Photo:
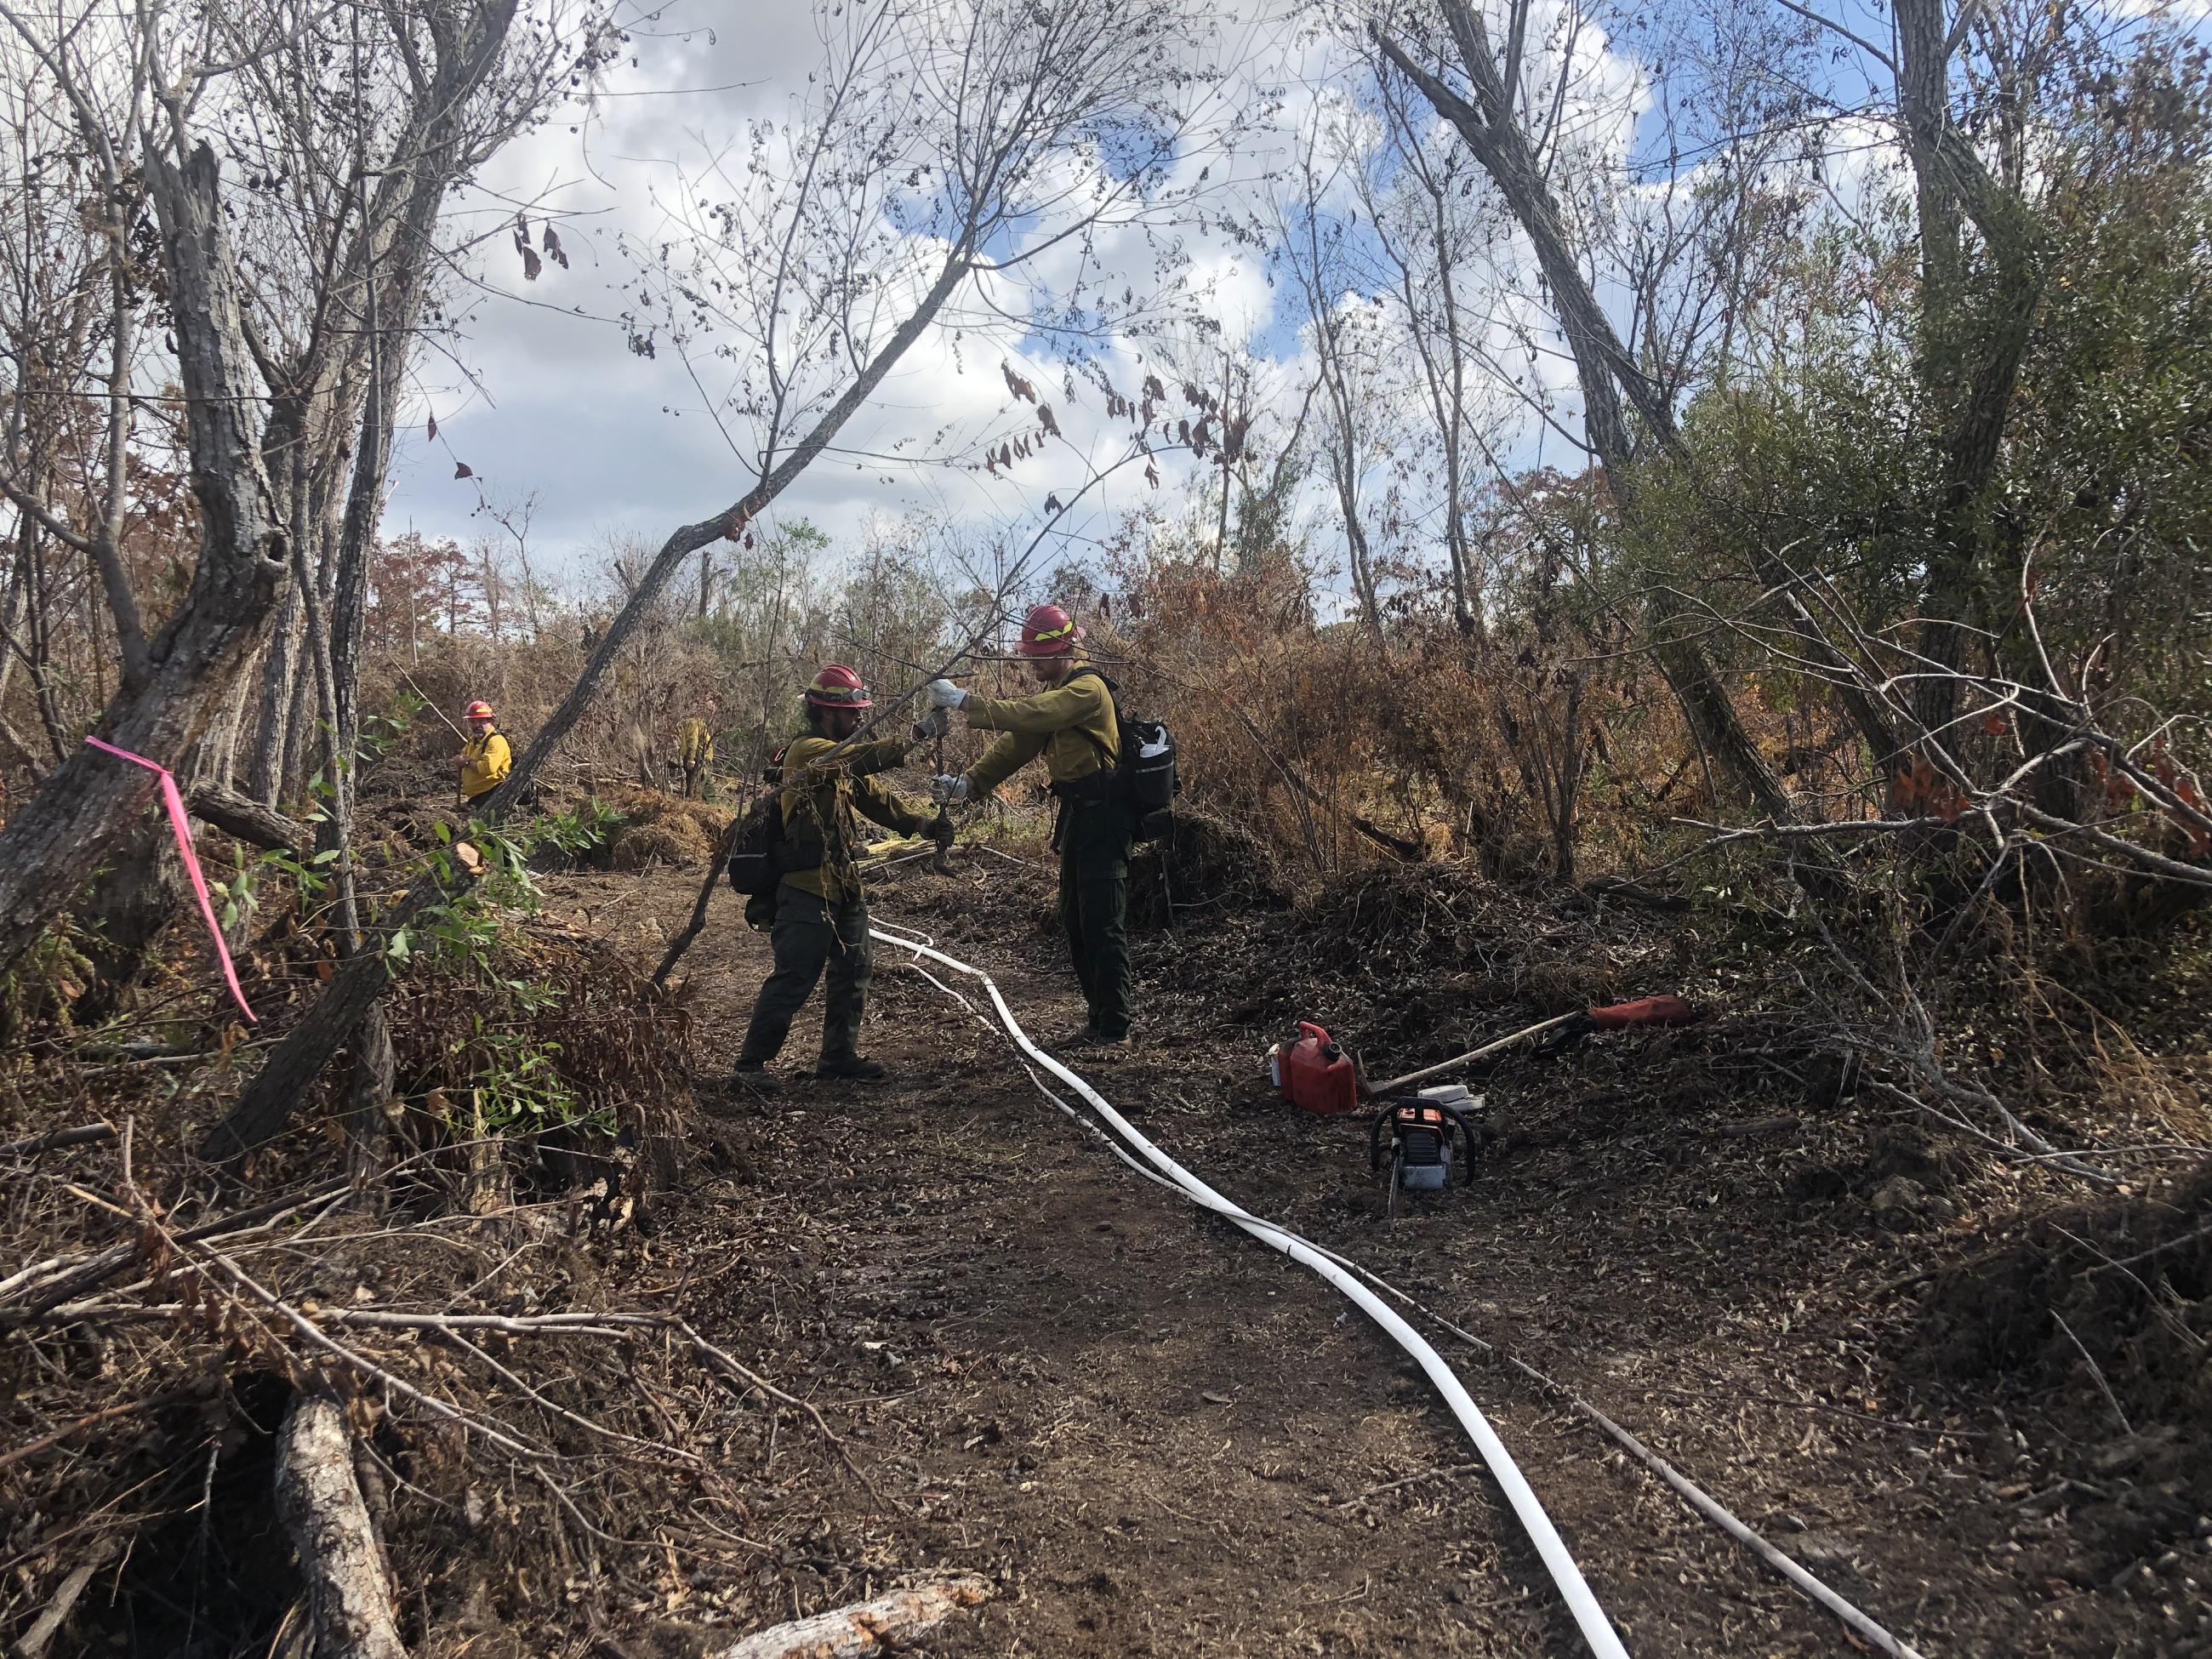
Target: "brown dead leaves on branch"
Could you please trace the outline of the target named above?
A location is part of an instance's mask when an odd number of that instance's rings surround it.
[[[1218,396],[1194,382],[1184,381],[1179,388],[1186,404],[1199,411],[1195,426],[1189,418],[1161,419],[1160,408],[1170,394],[1158,374],[1146,374],[1140,386],[1140,400],[1125,397],[1100,370],[1093,377],[1103,393],[1107,420],[1128,422],[1146,450],[1146,481],[1155,490],[1161,486],[1161,474],[1150,455],[1149,435],[1158,420],[1160,441],[1189,449],[1194,455],[1227,468],[1243,459],[1250,423],[1249,414],[1230,416]],[[1035,405],[1038,429],[1034,434],[1025,432],[985,447],[978,468],[994,477],[1042,451],[1047,439],[1065,439],[1065,434],[1052,405],[1043,404],[1035,383],[1002,360],[1001,374],[1014,400]],[[1073,374],[1063,380],[1067,401],[1076,402]]]
[[[1888,804],[1892,811],[1904,816],[1932,817],[1945,824],[1954,823],[1972,805],[1970,797],[1936,768],[1925,755],[1915,755],[1909,765],[1893,774],[1888,793]]]
[[[536,282],[542,273],[544,263],[538,250],[532,246],[526,215],[518,212],[514,235],[515,247],[521,258],[526,281]],[[569,267],[569,260],[554,228],[550,223],[542,228],[540,238],[544,256],[565,270]]]

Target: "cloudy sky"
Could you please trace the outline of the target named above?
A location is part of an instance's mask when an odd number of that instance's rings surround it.
[[[386,526],[463,538],[496,532],[480,508],[532,502],[532,544],[573,568],[612,533],[659,538],[736,500],[752,481],[702,392],[722,388],[707,364],[697,384],[663,332],[651,359],[631,351],[620,316],[635,304],[633,253],[675,236],[668,205],[691,187],[714,193],[713,162],[728,159],[751,118],[787,117],[824,57],[816,16],[804,5],[677,3],[634,29],[629,51],[593,109],[556,121],[504,152],[455,222],[478,230],[512,222],[511,202],[540,204],[532,222],[555,216],[569,268],[549,263],[532,283],[504,233],[486,242],[471,268],[479,281],[455,290],[471,313],[453,350],[431,356],[418,373],[418,415],[398,465]],[[1074,448],[999,479],[959,467],[875,465],[834,455],[817,462],[776,504],[778,519],[809,518],[848,544],[868,517],[921,508],[992,527],[1036,522],[1048,495],[1081,483],[1086,454],[1121,453],[1095,389],[1072,408],[1054,392],[1062,374],[1037,341],[1029,353],[1006,329],[979,337],[972,307],[916,344],[841,437],[841,447],[873,455],[945,453],[940,428],[972,440],[1011,408],[1001,360],[1042,385]],[[1194,224],[1181,228],[1211,312],[1237,337],[1270,336],[1276,349],[1297,352],[1295,331],[1282,338],[1261,253]],[[1231,117],[1262,79],[1327,73],[1321,51],[1287,52],[1247,16],[1222,31],[1248,84],[1220,93],[1220,112]],[[1155,279],[1142,234],[1104,237],[1089,277],[1102,289],[1138,288]],[[1148,489],[1138,467],[1097,491],[1098,510],[1067,520],[1073,534],[1091,534]],[[1211,212],[1257,207],[1258,192],[1238,192],[1227,168],[1205,191]],[[1196,149],[1177,165],[1186,179],[1208,166]],[[1114,354],[1124,374],[1137,361],[1131,348]],[[434,442],[420,416],[436,415]]]
[[[489,234],[454,296],[468,312],[459,338],[421,364],[412,435],[399,457],[386,527],[463,539],[496,532],[483,507],[529,511],[532,551],[567,578],[586,577],[612,535],[659,541],[675,527],[726,507],[751,484],[744,433],[724,400],[735,370],[701,349],[690,366],[661,332],[652,358],[632,352],[621,316],[635,306],[635,249],[668,246],[679,266],[702,202],[743,183],[748,122],[789,119],[824,62],[824,30],[850,23],[846,7],[671,0],[635,23],[628,51],[590,109],[570,110],[503,153],[455,216],[455,228]],[[1110,422],[1096,388],[1069,404],[1045,341],[988,321],[969,304],[916,343],[845,433],[775,505],[776,519],[811,519],[849,550],[872,517],[925,509],[981,539],[1040,525],[1047,501],[1126,450],[1127,422]],[[1304,311],[1260,246],[1222,226],[1272,222],[1268,179],[1345,110],[1352,73],[1346,47],[1303,22],[1323,9],[1294,0],[1234,0],[1204,12],[1217,25],[1218,58],[1233,68],[1207,112],[1214,140],[1188,142],[1176,158],[1171,186],[1199,192],[1177,226],[1194,307],[1259,362],[1261,398],[1286,422],[1309,379]],[[1634,50],[1591,30],[1575,87],[1589,104],[1591,165],[1626,161],[1653,126],[1652,80]],[[1561,353],[1538,349],[1530,368],[1559,394],[1559,428],[1510,409],[1498,415],[1498,438],[1514,461],[1576,465],[1571,374]],[[978,441],[1036,428],[1007,393],[1001,362],[1037,381],[1066,436],[1005,477],[969,470]],[[1156,226],[1099,237],[1082,272],[1097,293],[1145,295],[1155,280]],[[1121,470],[1062,522],[1076,556],[1151,494],[1139,465]],[[507,234],[516,203],[556,222],[568,261],[526,283]],[[1847,192],[1879,173],[1884,133],[1864,123],[1841,130],[1831,182]],[[1503,331],[1545,328],[1510,236],[1494,265],[1523,295],[1500,308]],[[1123,334],[1101,360],[1126,393],[1158,359]],[[1077,276],[1075,244],[1042,263],[1036,279],[1063,289]],[[1324,544],[1330,507],[1316,479],[1304,506]],[[1160,457],[1167,494],[1188,472],[1188,457]],[[1887,26],[1855,2],[1837,11],[1886,36]],[[1709,0],[1674,0],[1686,11],[1712,9]]]

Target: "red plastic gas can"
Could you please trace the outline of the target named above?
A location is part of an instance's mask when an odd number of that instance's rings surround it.
[[[1280,1053],[1279,1085],[1284,1097],[1301,1108],[1317,1114],[1330,1115],[1355,1111],[1359,1103],[1355,1063],[1321,1026],[1307,1022],[1299,1022],[1299,1040]]]

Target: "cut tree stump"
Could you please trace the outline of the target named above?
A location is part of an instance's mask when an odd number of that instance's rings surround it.
[[[863,1659],[888,1647],[895,1649],[930,1631],[961,1609],[979,1606],[991,1597],[991,1587],[979,1577],[960,1577],[893,1592],[861,1603],[763,1630],[708,1655],[707,1659]]]
[[[301,1395],[289,1408],[279,1437],[276,1497],[279,1513],[293,1544],[305,1589],[310,1640],[306,1650],[319,1659],[407,1659],[394,1622],[392,1582],[356,1477],[352,1439],[341,1408],[329,1401]]]

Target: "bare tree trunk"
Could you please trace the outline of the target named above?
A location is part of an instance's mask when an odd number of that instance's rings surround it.
[[[1482,16],[1463,0],[1442,0],[1443,13],[1476,99],[1472,104],[1416,62],[1394,40],[1377,34],[1378,48],[1456,130],[1499,191],[1534,250],[1559,320],[1577,363],[1588,441],[1605,469],[1608,487],[1625,517],[1635,515],[1635,471],[1649,446],[1673,449],[1679,442],[1671,410],[1620,339],[1575,258],[1551,187],[1514,115],[1513,92],[1498,63]],[[1662,588],[1649,600],[1654,655],[1698,741],[1764,815],[1781,823],[1791,816],[1788,796],[1750,738],[1697,636],[1698,623],[1680,596]],[[1640,442],[1628,416],[1632,404],[1648,439]]]
[[[815,459],[931,324],[969,273],[968,259],[957,252],[948,255],[936,280],[878,354],[806,434],[748,495],[714,517],[681,526],[668,538],[599,642],[579,679],[516,763],[507,779],[476,808],[477,815],[495,823],[533,787],[538,773],[591,706],[603,678],[687,556],[757,519]],[[380,996],[391,976],[391,962],[379,942],[343,964],[317,1001],[276,1047],[230,1115],[209,1136],[203,1151],[215,1161],[228,1161],[280,1133],[331,1055]],[[411,923],[430,906],[449,902],[460,889],[447,890],[434,867],[420,876],[380,925],[384,935]]]
[[[1347,482],[1345,474],[1352,458],[1333,456],[1331,469],[1338,482],[1338,494],[1346,514],[1345,526],[1353,582],[1368,629],[1381,641],[1383,632],[1378,592],[1375,583],[1371,555],[1364,527],[1359,518],[1356,484]]]
[[[16,761],[30,773],[34,783],[43,777],[48,763],[33,751],[27,740],[7,724],[4,716],[9,687],[20,659],[13,642],[24,637],[28,601],[29,558],[22,539],[36,529],[24,514],[23,536],[20,536],[9,562],[4,593],[0,593],[0,742],[14,751]]]
[[[188,599],[153,646],[154,675],[142,689],[118,693],[103,723],[117,745],[173,767],[190,754],[266,636],[288,550],[256,445],[241,317],[212,149],[201,144],[179,168],[156,156],[145,167],[161,228],[172,288],[179,377],[193,410],[188,424],[193,483],[203,520],[201,550]],[[156,780],[142,768],[80,747],[0,830],[0,971],[12,965],[130,831],[133,815],[151,796]]]
[[[1942,741],[1954,717],[1978,592],[1990,579],[1994,544],[1985,520],[1987,502],[2042,287],[2039,225],[2029,204],[1989,172],[1978,151],[1951,119],[1947,65],[1954,46],[1942,0],[1899,0],[1896,9],[1897,91],[1905,143],[1915,172],[1923,252],[1923,383],[1950,418],[1943,453],[1944,477],[1928,556],[1920,672],[1911,701],[1918,726]],[[1968,219],[1982,236],[1993,271],[1983,306],[1967,308],[1961,222]]]
[[[314,1659],[407,1659],[395,1622],[393,1581],[367,1510],[355,1470],[352,1440],[342,1407],[328,1401],[301,1395],[289,1407],[279,1437],[276,1498],[304,1581]]]
[[[258,672],[253,748],[247,769],[246,790],[264,805],[274,807],[283,797],[285,780],[284,769],[296,670],[300,617],[296,589],[288,586],[273,634]]]
[[[245,726],[246,712],[256,679],[250,671],[236,677],[228,702],[217,717],[213,729],[204,743],[204,754],[197,773],[199,783],[228,790],[235,785],[239,737]]]
[[[276,802],[304,801],[314,735],[315,686],[302,627],[302,639],[295,653],[295,667],[283,714],[283,740],[278,771]]]
[[[43,550],[44,533],[29,514],[21,514],[16,545],[21,603],[21,629],[28,647],[22,651],[35,708],[54,762],[67,761],[72,747],[55,696],[47,611],[49,597]],[[36,459],[29,476],[36,485],[45,469]]]

